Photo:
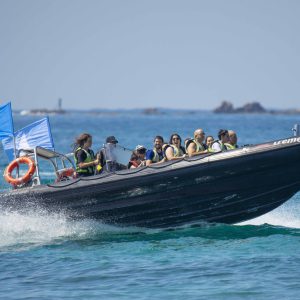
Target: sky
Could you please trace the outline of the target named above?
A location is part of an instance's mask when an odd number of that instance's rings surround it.
[[[300,0],[187,0],[183,1],[173,0],[106,0],[0,0],[0,103],[12,101],[13,109],[56,108],[58,98],[63,98],[63,108],[69,109],[166,107],[166,108],[211,109],[219,105],[223,99],[230,101],[237,107],[253,101],[258,101],[267,108],[300,108]]]

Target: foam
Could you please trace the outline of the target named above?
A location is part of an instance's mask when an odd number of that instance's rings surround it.
[[[36,246],[56,242],[64,241],[69,238],[84,239],[96,234],[103,232],[110,232],[119,230],[119,228],[107,225],[91,220],[84,220],[76,221],[68,219],[64,214],[50,214],[40,211],[22,213],[14,212],[8,212],[2,211],[0,214],[0,249],[12,246],[19,246],[21,248],[34,245]]]
[[[294,228],[300,228],[300,208],[299,199],[300,198],[297,194],[298,197],[295,198],[295,200],[290,200],[290,201],[271,212],[257,218],[244,222],[237,224],[240,225],[259,225],[266,224],[266,223],[271,225],[287,227]]]

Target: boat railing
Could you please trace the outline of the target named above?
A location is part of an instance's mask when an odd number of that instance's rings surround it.
[[[73,154],[71,153],[66,154],[62,154],[52,150],[37,146],[38,147],[24,149],[20,149],[17,154],[17,157],[26,156],[30,157],[34,162],[36,166],[36,171],[34,176],[31,181],[31,186],[40,185],[41,183],[40,159],[42,159],[49,162],[53,169],[53,175],[55,175],[56,179],[59,179],[61,174],[67,170],[72,169],[75,171],[75,167],[74,163],[71,158]]]

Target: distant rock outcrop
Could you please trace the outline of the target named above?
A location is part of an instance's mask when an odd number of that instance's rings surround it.
[[[143,110],[142,113],[142,114],[149,115],[159,115],[163,113],[157,108],[147,108]]]
[[[243,106],[238,108],[234,108],[232,103],[227,101],[223,101],[220,106],[215,109],[214,110],[215,113],[265,113],[268,111],[258,102],[256,102],[248,103]]]
[[[223,101],[220,106],[215,109],[214,110],[215,113],[232,113],[234,112],[234,108],[232,103],[227,101]]]
[[[258,102],[251,102],[253,103],[248,103],[246,104],[242,107],[235,109],[235,112],[240,113],[265,113],[267,112],[265,108]]]

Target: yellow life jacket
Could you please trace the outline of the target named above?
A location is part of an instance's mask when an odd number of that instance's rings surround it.
[[[233,145],[229,143],[225,143],[224,145],[226,146],[227,150],[232,150],[237,149],[237,145]]]
[[[84,163],[88,163],[94,160],[94,156],[92,152],[91,155],[89,152],[84,149],[80,147],[79,147],[75,150],[74,157],[74,158],[76,166],[76,172],[79,174],[86,174],[93,175],[94,173],[94,166],[84,167],[86,168],[81,168],[78,166],[78,162],[77,153],[81,150],[83,150],[84,151],[86,155],[86,159],[85,159]]]
[[[196,145],[196,152],[206,151],[205,150],[205,148],[202,143],[201,145],[197,140],[193,139],[193,141]]]
[[[153,159],[152,157],[152,162],[155,163],[156,163],[162,160],[164,156],[163,152],[161,152],[161,155],[159,154],[155,148],[153,149],[154,155]]]
[[[173,149],[173,156],[175,157],[179,157],[183,155],[184,153],[181,148],[176,147],[176,146],[172,144],[170,145]]]

